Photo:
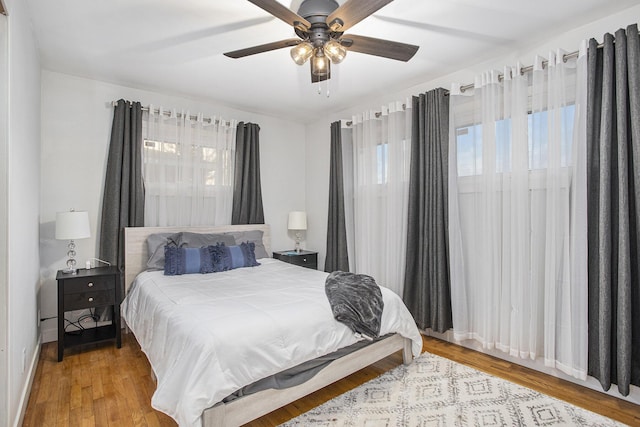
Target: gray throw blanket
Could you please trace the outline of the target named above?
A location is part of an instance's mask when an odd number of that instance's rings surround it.
[[[379,287],[371,276],[339,271],[335,271],[328,276],[325,283],[325,290],[335,319],[345,324],[352,330],[368,339],[372,339],[379,336],[383,309],[384,305],[381,292]]]

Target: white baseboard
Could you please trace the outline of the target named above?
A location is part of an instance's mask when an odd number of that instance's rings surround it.
[[[33,356],[29,365],[27,380],[21,394],[18,407],[19,409],[13,424],[13,427],[19,427],[23,425],[24,418],[26,411],[28,402],[36,372],[41,351],[42,340],[39,336]]]

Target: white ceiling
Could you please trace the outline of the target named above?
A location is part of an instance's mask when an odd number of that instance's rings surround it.
[[[238,109],[286,117],[305,123],[331,110],[341,110],[377,93],[401,90],[498,55],[566,31],[636,4],[635,0],[396,0],[351,28],[349,33],[420,45],[420,50],[408,63],[352,52],[341,64],[332,66],[332,78],[328,83],[330,97],[318,94],[316,85],[311,85],[308,63],[301,67],[294,64],[287,48],[239,59],[223,57],[224,52],[294,37],[292,29],[285,23],[245,0],[27,0],[40,49],[42,68],[132,87],[213,100]],[[297,11],[300,0],[278,1]]]

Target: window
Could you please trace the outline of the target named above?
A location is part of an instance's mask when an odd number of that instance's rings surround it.
[[[482,140],[483,130],[481,124],[460,127],[456,129],[458,176],[462,177],[466,176],[479,175],[483,174],[483,151]],[[543,169],[548,166],[548,143],[549,137],[547,124],[549,120],[547,110],[528,114],[528,157],[530,170]],[[511,118],[495,121],[495,173],[503,173],[511,171],[511,160],[512,156],[511,147]],[[568,167],[571,162],[571,146],[573,135],[575,112],[575,105],[571,104],[562,108],[558,117],[561,122],[561,167]]]
[[[388,181],[388,143],[385,142],[377,145],[376,151],[377,161],[377,184],[386,184]]]
[[[179,179],[179,175],[192,178],[186,181],[191,183],[192,187],[202,186],[204,188],[209,188],[218,185],[231,185],[231,175],[228,170],[231,166],[231,150],[220,150],[208,147],[192,147],[192,155],[194,161],[187,165],[182,172],[178,173],[178,164],[184,155],[179,148],[179,144],[144,139],[144,158],[147,159],[155,157],[156,161],[150,162],[145,161],[145,170],[149,171],[154,168],[161,167],[165,170],[165,184],[176,184]],[[148,180],[144,183],[153,187],[155,183]],[[217,164],[222,165],[222,170],[218,170]]]
[[[225,224],[231,222],[236,123],[213,119],[209,121],[186,114],[171,114],[155,113],[143,116],[143,134],[144,138],[143,153],[143,173],[145,188],[145,225],[152,226]]]

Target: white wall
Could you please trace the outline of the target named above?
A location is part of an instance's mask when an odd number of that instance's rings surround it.
[[[330,122],[342,119],[350,120],[353,115],[368,110],[380,110],[380,106],[396,100],[403,100],[438,87],[450,88],[452,82],[456,82],[464,84],[473,83],[475,74],[490,69],[502,69],[503,65],[512,64],[519,60],[525,65],[531,65],[535,54],[540,54],[546,57],[548,51],[562,48],[568,52],[577,51],[581,39],[594,38],[601,42],[603,38],[603,34],[607,32],[614,33],[617,29],[640,21],[640,4],[617,14],[609,16],[559,35],[550,38],[546,41],[511,53],[505,56],[491,59],[479,64],[469,64],[468,68],[406,89],[395,93],[390,93],[382,97],[373,98],[347,109],[336,112],[307,126],[307,166],[306,193],[315,197],[307,197],[306,209],[309,214],[309,221],[317,225],[308,232],[308,246],[319,251],[319,265],[323,267],[326,250],[326,231],[328,204],[329,165],[330,145]],[[640,404],[640,390],[635,387],[629,400]],[[590,381],[587,386],[602,391],[594,381]],[[530,367],[544,371],[549,371],[540,365]],[[562,376],[560,372],[548,372],[555,375]],[[495,356],[502,357],[501,352],[495,352]],[[339,92],[331,95],[339,97]],[[619,397],[617,392],[611,393]]]
[[[8,371],[8,405],[0,424],[9,425],[18,425],[27,399],[39,352],[39,341],[37,315],[37,299],[39,284],[39,251],[38,243],[40,164],[40,65],[36,42],[31,31],[31,23],[25,2],[17,0],[8,0],[6,4],[8,11],[8,59],[9,73],[7,169],[7,215],[6,220],[7,234],[7,269],[8,341],[7,367]]]
[[[7,258],[8,212],[8,173],[8,113],[9,109],[8,92],[9,81],[8,72],[8,20],[5,15],[0,15],[0,243],[0,281],[0,385],[8,383],[8,311],[8,262]],[[1,387],[0,392],[0,414],[7,414],[0,418],[0,424],[8,424],[9,419],[7,387]]]
[[[306,168],[307,175],[305,180],[306,186],[305,190],[307,195],[315,195],[307,198],[306,210],[308,218],[307,235],[308,244],[307,248],[318,252],[318,268],[323,271],[326,254],[326,244],[328,213],[328,199],[330,156],[330,123],[340,118],[324,118],[326,119],[307,125],[306,130],[307,149]]]
[[[65,266],[67,242],[54,240],[55,212],[72,209],[89,211],[92,237],[76,241],[78,266],[82,266],[87,258],[96,256],[98,246],[96,232],[99,222],[102,199],[102,192],[113,113],[112,102],[121,98],[149,105],[188,110],[192,113],[202,112],[206,116],[215,115],[259,124],[262,189],[266,223],[272,225],[272,245],[275,250],[291,248],[293,243],[289,238],[286,226],[288,211],[303,210],[305,205],[305,140],[304,127],[288,120],[236,110],[208,102],[130,88],[43,70],[42,75],[42,126],[41,213],[40,274],[42,285],[40,302],[43,318],[57,316],[55,273]],[[56,341],[56,319],[44,321],[43,341]]]

